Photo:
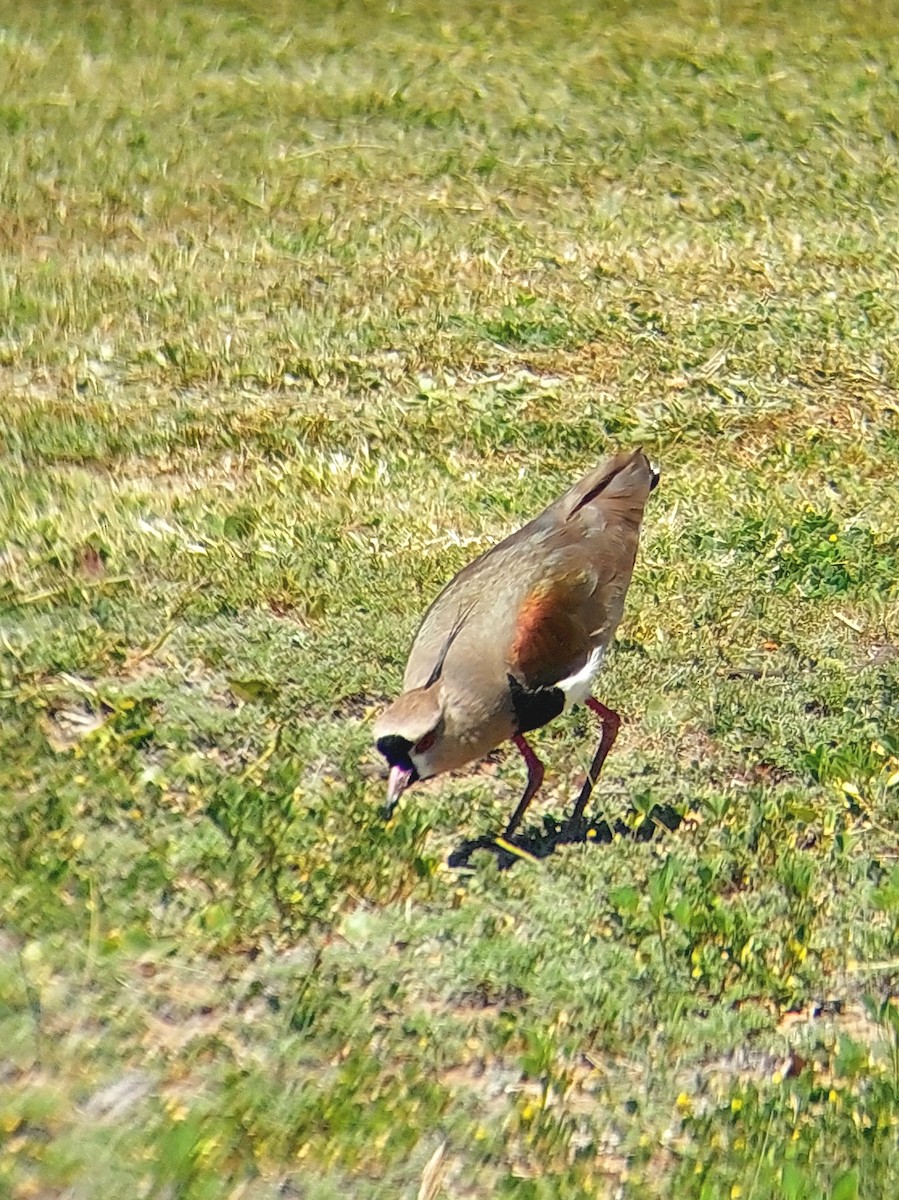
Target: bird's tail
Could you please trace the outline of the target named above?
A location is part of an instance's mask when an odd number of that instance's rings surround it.
[[[630,452],[621,453],[608,460],[572,487],[559,502],[566,512],[566,519],[570,519],[583,508],[595,502],[612,507],[642,511],[650,492],[658,485],[660,473],[641,449]]]

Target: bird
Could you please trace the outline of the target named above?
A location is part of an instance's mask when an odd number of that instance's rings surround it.
[[[469,563],[443,588],[424,615],[409,653],[400,696],[375,720],[374,744],[389,764],[385,818],[390,818],[407,787],[478,760],[507,740],[522,754],[527,771],[527,785],[502,837],[511,838],[543,781],[545,768],[525,736],[578,704],[586,704],[601,721],[601,739],[566,828],[578,829],[596,781],[621,726],[621,715],[592,697],[592,684],[620,621],[635,562],[646,502],[661,474],[641,449],[618,453],[578,481],[535,518]]]

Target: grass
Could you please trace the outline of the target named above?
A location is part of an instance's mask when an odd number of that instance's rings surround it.
[[[706,3],[506,4],[340,4],[0,4],[0,795],[0,1193],[12,1197],[250,1197],[573,1200],[589,1196],[870,1200],[899,1192],[899,780],[897,599],[899,403],[896,13],[888,6]],[[397,689],[417,615],[455,569],[539,508],[612,446],[642,444],[662,463],[626,616],[599,695],[629,717],[597,792],[594,817],[618,832],[503,871],[487,851],[451,868],[459,844],[503,827],[522,785],[515,755],[411,793],[386,827],[370,718]],[[527,829],[551,830],[567,811],[593,748],[590,721],[575,713],[536,736],[549,773]],[[676,818],[648,839],[646,820],[664,809]]]

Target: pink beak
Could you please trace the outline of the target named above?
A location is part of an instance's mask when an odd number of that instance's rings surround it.
[[[388,779],[387,796],[384,812],[385,819],[390,819],[403,793],[409,785],[412,775],[411,771],[394,765],[390,770]]]

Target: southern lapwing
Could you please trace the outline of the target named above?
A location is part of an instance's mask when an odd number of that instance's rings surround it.
[[[377,720],[373,736],[390,767],[386,813],[389,817],[407,787],[478,759],[509,739],[523,756],[528,772],[527,786],[504,834],[513,835],[544,778],[544,767],[524,736],[577,704],[585,703],[602,721],[601,740],[568,825],[578,827],[597,778],[620,727],[620,716],[592,697],[590,688],[621,618],[636,556],[644,507],[660,476],[641,450],[619,454],[585,476],[534,519],[461,570],[430,605],[416,635],[406,667],[402,694]]]

